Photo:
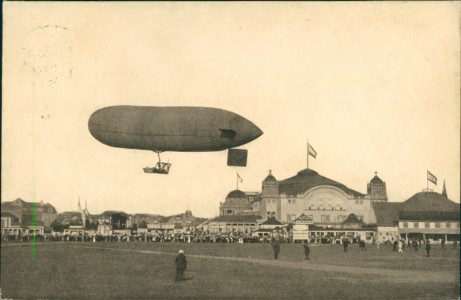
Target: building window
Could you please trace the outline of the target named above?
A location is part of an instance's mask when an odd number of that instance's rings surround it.
[[[403,225],[404,228],[408,228],[408,223],[406,222],[404,222]]]
[[[446,224],[446,228],[451,228],[451,223],[447,222]]]
[[[417,222],[414,223],[414,228],[419,228],[419,223]]]
[[[321,222],[325,222],[325,215],[321,215]]]
[[[359,201],[357,200],[355,200],[355,204],[358,205],[359,203]]]
[[[430,223],[428,222],[425,223],[425,228],[430,228]]]
[[[436,228],[440,228],[440,223],[439,222],[435,222],[435,226]]]
[[[272,203],[276,203],[276,199],[272,199]]]
[[[460,222],[456,223],[456,227],[459,228],[460,228],[459,223]]]
[[[325,217],[325,221],[328,222],[330,222],[330,215],[326,215]]]
[[[291,204],[291,199],[288,199],[288,204]]]
[[[271,199],[267,199],[266,201],[268,204],[271,203]]]
[[[292,204],[296,204],[296,199],[293,199],[292,202]]]

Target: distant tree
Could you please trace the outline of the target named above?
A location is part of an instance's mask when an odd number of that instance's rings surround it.
[[[139,228],[147,228],[147,222],[144,220],[140,223]]]
[[[98,224],[97,223],[90,220],[86,220],[85,225],[85,229],[94,230],[96,230],[98,228]]]
[[[53,231],[58,232],[63,232],[65,228],[66,229],[70,227],[69,226],[68,224],[63,224],[57,220],[54,220],[51,224],[50,226],[52,227]]]

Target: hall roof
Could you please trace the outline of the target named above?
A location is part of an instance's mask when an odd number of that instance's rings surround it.
[[[400,211],[410,211],[417,212],[415,211],[438,212],[460,212],[460,205],[446,198],[440,194],[435,192],[427,192],[423,191],[415,194],[407,200],[402,203],[399,207]]]
[[[397,221],[399,218],[399,206],[402,203],[388,202],[372,202],[371,204],[377,221],[377,225],[385,227],[391,227],[395,226]]]
[[[1,217],[8,218],[10,218],[16,221],[20,219],[15,215],[9,212],[3,212],[2,210],[1,215]]]
[[[314,187],[326,185],[335,187],[343,191],[347,194],[355,198],[361,198],[365,197],[365,195],[349,188],[343,184],[328,178],[320,175],[315,171],[311,169],[305,169],[298,172],[297,175],[281,181],[279,181],[279,193],[281,194],[294,195],[303,194]]]
[[[275,217],[270,217],[272,218],[269,218],[264,222],[260,225],[283,225],[282,223],[275,219]]]

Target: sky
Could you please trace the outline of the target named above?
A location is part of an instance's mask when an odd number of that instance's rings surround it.
[[[429,188],[440,193],[445,180],[449,199],[460,203],[460,2],[413,2],[331,3],[285,2],[217,3],[197,2],[118,3],[4,2],[3,11],[2,169],[1,190],[2,201],[22,200],[50,202],[60,212],[76,210],[78,201],[87,202],[90,213],[100,213],[106,210],[171,215],[190,209],[196,217],[215,217],[227,194],[236,188],[236,172],[244,179],[238,188],[244,191],[261,191],[261,183],[270,171],[279,181],[291,177],[306,167],[307,139],[318,154],[308,159],[310,168],[363,194],[376,172],[386,182],[389,202],[404,201],[427,187],[427,169],[438,178],[438,185],[429,183]],[[173,106],[203,106],[221,108],[241,115],[255,123],[265,134],[241,148],[248,149],[248,163],[246,168],[227,166],[227,151],[200,153],[164,152],[161,159],[173,163],[169,176],[144,174],[142,168],[158,161],[153,152],[109,147],[94,139],[88,131],[88,118],[96,109],[114,105]]]

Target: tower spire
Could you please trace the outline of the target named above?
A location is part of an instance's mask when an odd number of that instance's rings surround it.
[[[445,179],[443,185],[442,196],[443,196],[448,199],[446,188],[445,181]]]

